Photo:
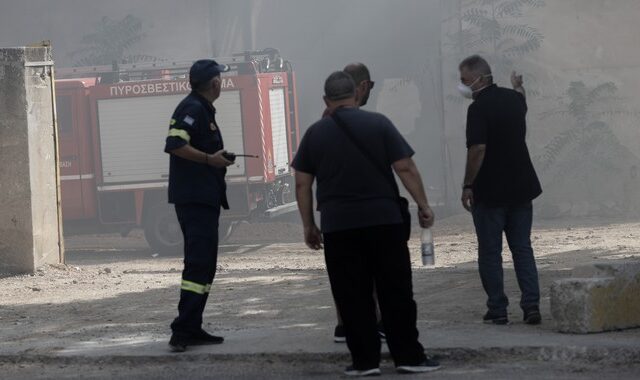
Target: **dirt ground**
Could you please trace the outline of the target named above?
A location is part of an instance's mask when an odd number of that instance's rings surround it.
[[[30,304],[50,304],[54,307],[123,294],[177,286],[182,268],[181,252],[171,256],[161,256],[148,249],[141,231],[135,230],[126,238],[117,234],[105,234],[66,236],[66,265],[51,265],[41,268],[33,275],[8,276],[0,274],[0,305],[3,311],[0,317],[5,323],[9,321],[19,325],[30,316],[9,317],[5,313],[9,306],[26,306]],[[300,225],[293,223],[272,223],[250,224],[244,223],[237,226],[227,242],[221,245],[215,284],[222,288],[237,271],[261,271],[260,276],[273,277],[270,282],[294,286],[297,271],[316,271],[320,281],[326,282],[322,251],[310,251],[302,242],[302,230]],[[616,220],[599,220],[594,218],[577,220],[539,220],[534,222],[532,241],[539,269],[552,267],[556,270],[569,270],[575,266],[601,259],[605,260],[640,258],[640,221]],[[476,244],[469,215],[457,215],[438,221],[434,227],[436,266],[432,268],[420,266],[418,231],[414,231],[410,244],[416,281],[431,271],[476,268]],[[507,268],[512,261],[505,242],[504,263]],[[247,298],[242,294],[233,294],[241,299]],[[416,293],[422,291],[416,285]]]
[[[161,256],[149,250],[140,231],[133,231],[126,239],[117,234],[68,236],[66,240],[67,264],[46,266],[33,275],[0,276],[0,346],[27,355],[54,355],[90,350],[93,346],[118,347],[123,338],[162,342],[168,339],[168,324],[175,315],[182,264],[181,255]],[[301,241],[302,229],[297,223],[275,223],[247,224],[239,224],[227,242],[221,246],[217,273],[205,314],[206,328],[225,335],[241,336],[265,329],[315,329],[330,341],[335,316],[322,254],[310,251]],[[458,215],[437,221],[434,230],[436,266],[432,268],[420,266],[418,231],[414,231],[410,244],[414,269],[414,291],[419,310],[419,324],[435,331],[444,330],[456,323],[476,323],[484,311],[484,297],[476,271],[476,244],[469,215]],[[572,220],[535,221],[532,237],[540,273],[542,293],[543,331],[553,331],[553,324],[549,314],[549,287],[553,280],[568,276],[572,267],[601,260],[640,259],[640,222],[620,219],[582,219]],[[509,251],[505,248],[505,282],[511,302],[510,318],[515,321],[522,319],[517,306],[519,294],[513,273]],[[477,370],[462,366],[459,373],[454,371],[442,378],[483,378],[489,374],[496,378],[510,365],[495,363],[487,371],[469,375]],[[43,378],[46,364],[17,364],[0,361],[0,370],[17,374],[23,369],[33,371],[33,378]],[[565,368],[565,378],[583,378],[584,366]],[[50,370],[64,378],[74,374],[54,366]],[[604,369],[601,378],[616,378],[615,369]],[[55,345],[35,344],[42,337],[54,339]],[[158,365],[154,365],[163,378],[172,378]],[[624,373],[639,373],[637,367],[629,367]],[[208,371],[202,363],[199,367],[203,377]],[[318,364],[320,374],[327,369],[326,364]],[[228,364],[230,379],[235,365]],[[277,378],[297,378],[284,373]],[[520,367],[525,379],[527,364]],[[598,371],[587,370],[596,378]],[[464,367],[471,371],[464,376]],[[521,322],[515,329],[523,328]]]

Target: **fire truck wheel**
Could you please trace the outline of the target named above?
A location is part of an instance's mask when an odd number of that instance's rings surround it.
[[[174,255],[183,253],[183,236],[174,210],[168,204],[157,204],[150,209],[145,218],[144,229],[145,237],[151,249],[156,253]]]
[[[295,200],[288,184],[287,184],[283,186],[279,193],[279,204],[282,205],[287,204]]]
[[[231,234],[235,223],[229,220],[220,218],[219,222],[219,229],[218,227],[219,235],[219,244],[222,243],[226,242]]]

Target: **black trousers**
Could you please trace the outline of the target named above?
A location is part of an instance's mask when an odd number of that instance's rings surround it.
[[[172,333],[187,336],[200,331],[202,324],[202,316],[216,270],[218,247],[218,224],[220,213],[220,207],[215,207],[202,204],[183,204],[175,206],[177,216],[184,238],[184,269],[182,273],[181,293],[178,308],[178,316],[171,325]]]
[[[334,232],[324,234],[325,258],[332,292],[344,323],[347,345],[351,353],[353,365],[356,369],[366,369],[378,367],[380,359],[380,340],[378,335],[373,291],[375,286],[388,346],[396,366],[421,364],[426,358],[423,347],[418,340],[418,331],[416,326],[417,308],[413,299],[410,257],[406,241],[403,237],[403,227],[399,224],[372,227]]]

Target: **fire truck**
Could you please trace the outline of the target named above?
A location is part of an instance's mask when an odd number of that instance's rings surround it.
[[[180,101],[189,91],[188,72],[192,62],[161,62],[60,69],[55,69],[62,212],[65,223],[83,224],[91,222],[118,227],[124,234],[136,227],[142,227],[147,241],[153,251],[161,253],[178,252],[182,243],[182,235],[173,210],[167,203],[169,157],[163,150],[171,114]],[[234,222],[259,217],[272,217],[294,210],[293,177],[290,164],[299,142],[295,78],[291,65],[274,49],[239,53],[227,58],[216,58],[217,62],[230,65],[230,72],[222,74],[222,93],[215,103],[219,123],[227,151],[255,155],[259,158],[238,157],[227,173],[227,193],[231,209],[222,213],[220,223],[221,238],[229,233]]]

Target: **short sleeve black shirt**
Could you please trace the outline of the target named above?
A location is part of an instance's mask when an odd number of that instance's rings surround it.
[[[164,150],[168,153],[187,144],[203,152],[212,154],[224,148],[221,132],[215,118],[215,109],[210,102],[196,92],[191,92],[175,109],[170,124],[169,131]],[[226,169],[222,168],[216,168],[181,158],[170,154],[169,188],[168,193],[169,202],[175,204],[198,203],[219,207],[228,208],[225,179]]]
[[[530,201],[540,195],[542,191],[539,181],[532,164],[526,142],[526,121],[527,105],[524,96],[516,91],[492,85],[479,93],[474,102],[468,107],[466,134],[468,147],[485,143],[486,147],[484,160],[479,172],[473,184],[474,201],[494,205],[505,205],[522,203]]]
[[[388,178],[393,178],[391,163],[411,156],[415,153],[389,119],[380,114],[352,108],[342,108],[335,111],[348,127],[354,136],[378,161],[378,165],[388,168],[387,178],[362,154],[330,117],[325,117],[311,126],[302,139],[297,153],[292,163],[294,169],[313,175],[317,180],[316,198],[321,215],[321,231],[332,232],[378,225],[397,224],[402,222],[396,193]]]

